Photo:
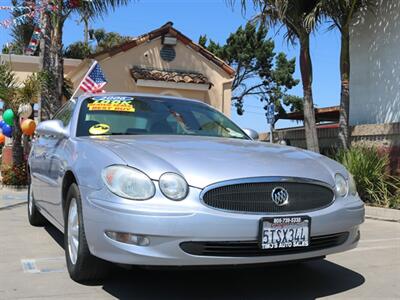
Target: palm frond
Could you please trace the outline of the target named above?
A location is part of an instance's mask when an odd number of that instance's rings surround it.
[[[14,72],[12,72],[10,65],[6,63],[2,64],[0,64],[0,97],[8,106],[13,96],[15,90],[17,86],[17,83],[16,78]]]
[[[359,14],[368,12],[373,13],[377,6],[377,2],[373,0],[330,0],[328,1],[320,1],[318,5],[319,7],[319,13],[327,18],[331,19],[334,25],[329,29],[337,28],[341,31],[343,27],[348,27],[353,19],[357,17]]]
[[[83,5],[84,6],[73,9],[73,11],[79,13],[80,15],[87,14],[88,17],[92,19],[107,15],[107,13],[116,9],[117,7],[126,5],[130,2],[132,2],[132,0],[93,0],[91,1],[84,1]]]
[[[17,90],[17,94],[18,100],[21,103],[36,103],[38,99],[38,96],[40,88],[40,82],[37,74],[34,73],[28,77],[24,80],[21,87]]]

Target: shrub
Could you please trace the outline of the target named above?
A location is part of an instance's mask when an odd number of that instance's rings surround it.
[[[6,166],[2,168],[2,173],[1,171],[3,185],[18,186],[24,186],[28,185],[28,181],[27,170],[26,164],[23,164],[23,165],[19,167],[13,166]]]
[[[400,178],[389,174],[389,158],[387,154],[383,155],[379,154],[376,148],[356,146],[347,151],[340,150],[336,157],[338,161],[342,163],[353,176],[356,183],[358,192],[363,201],[372,205],[395,208],[400,208]]]
[[[0,169],[1,171],[2,159],[2,154],[4,145],[2,144],[0,144]]]

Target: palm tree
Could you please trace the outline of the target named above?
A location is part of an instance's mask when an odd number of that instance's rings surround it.
[[[63,36],[63,27],[66,20],[72,13],[87,14],[94,17],[100,16],[106,14],[110,9],[114,9],[118,6],[127,4],[131,0],[100,0],[78,1],[81,5],[74,5],[68,4],[64,1],[60,0],[56,0],[52,10],[43,10],[41,18],[43,36],[41,43],[42,69],[44,77],[48,79],[47,83],[41,91],[42,116],[45,120],[51,118],[61,105],[63,98],[64,70],[63,65],[63,46],[62,42]]]
[[[35,28],[34,19],[33,17],[28,17],[26,22],[22,24],[15,24],[11,29],[11,36],[13,40],[10,44],[3,46],[3,53],[8,54],[17,54],[21,55],[25,53],[27,47],[30,41]],[[29,5],[27,0],[12,0],[11,4],[16,7],[23,7]],[[15,11],[13,13],[13,17],[18,17],[27,12]],[[30,0],[29,4],[34,4],[37,2],[34,0]],[[34,53],[37,54],[37,52]]]
[[[286,29],[285,37],[292,45],[299,41],[300,47],[300,68],[303,88],[304,108],[304,122],[307,148],[312,151],[319,152],[318,138],[315,123],[315,116],[312,92],[312,63],[310,53],[310,34],[316,27],[320,21],[320,16],[317,14],[313,14],[313,19],[307,18],[314,10],[315,6],[318,4],[318,0],[252,0],[254,5],[261,13],[254,18],[263,26],[280,26]],[[246,9],[246,5],[248,4],[248,0],[241,0],[242,9]],[[304,20],[308,20],[307,24]],[[231,3],[235,2],[232,0]]]
[[[95,51],[96,52],[107,50],[113,47],[124,43],[132,40],[134,38],[127,36],[123,36],[116,32],[107,32],[103,29],[98,29],[94,31],[94,36],[96,40],[97,44]]]
[[[0,64],[0,97],[8,108],[12,109],[16,117],[14,118],[13,135],[13,146],[12,150],[13,162],[13,166],[18,167],[22,166],[24,163],[24,159],[22,143],[22,133],[20,125],[20,120],[17,115],[18,109],[21,104],[36,102],[40,86],[38,77],[34,73],[24,80],[21,85],[17,84],[16,78],[9,65],[5,64]]]
[[[94,47],[88,45],[84,42],[80,41],[75,42],[69,45],[64,51],[63,56],[66,58],[70,58],[83,59],[102,51],[107,50],[111,48],[132,40],[134,38],[127,36],[123,36],[118,33],[114,32],[107,32],[103,29],[98,29],[93,31],[93,36],[96,41],[97,45]]]
[[[325,1],[321,0],[315,7],[312,14],[307,17],[313,19],[315,15],[320,16],[321,14],[332,20],[331,29],[337,28],[341,35],[340,66],[341,88],[340,108],[339,129],[339,138],[341,145],[344,149],[348,149],[350,145],[349,118],[349,111],[350,97],[349,93],[350,77],[350,27],[353,20],[360,12],[370,10],[376,7],[376,0],[333,0]]]

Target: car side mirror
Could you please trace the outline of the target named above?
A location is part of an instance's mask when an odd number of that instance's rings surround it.
[[[44,121],[38,124],[36,131],[39,135],[43,135],[54,136],[60,138],[68,138],[69,134],[65,128],[64,129],[63,123],[59,120],[51,120],[47,121]]]
[[[252,139],[254,140],[258,140],[259,139],[259,135],[258,135],[257,131],[256,131],[252,129],[243,129],[243,130],[246,134],[247,135]]]

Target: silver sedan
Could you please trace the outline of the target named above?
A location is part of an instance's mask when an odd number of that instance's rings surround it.
[[[360,235],[359,226],[364,220],[364,206],[357,193],[353,179],[342,165],[321,155],[295,148],[255,141],[256,132],[241,129],[225,116],[206,104],[193,100],[152,95],[114,94],[86,95],[65,104],[52,120],[40,123],[29,159],[30,184],[28,214],[31,225],[41,225],[47,220],[64,233],[67,265],[71,278],[79,282],[100,278],[106,275],[110,262],[131,265],[162,266],[230,265],[291,261],[319,258],[356,247]]]

